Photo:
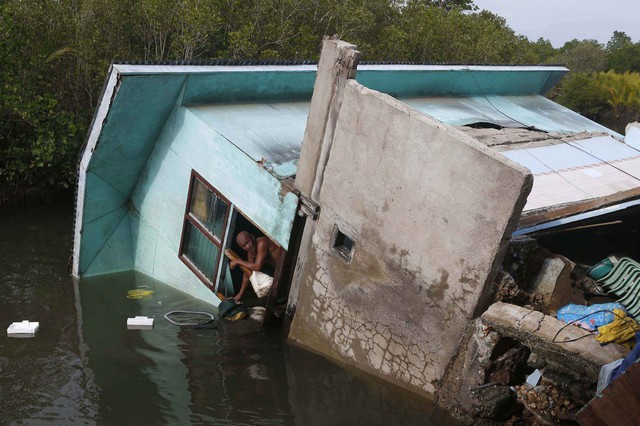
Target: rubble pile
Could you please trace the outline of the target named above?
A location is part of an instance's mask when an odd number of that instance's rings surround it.
[[[589,266],[578,264],[541,246],[534,238],[522,237],[512,240],[501,271],[494,281],[493,303],[468,330],[463,345],[467,349],[454,362],[453,373],[443,379],[443,389],[438,396],[438,404],[454,412],[459,419],[468,424],[548,425],[576,424],[575,415],[595,395],[599,369],[605,364],[626,356],[629,350],[613,342],[603,346],[595,338],[597,328],[586,329],[559,320],[567,308],[576,305],[598,309],[597,304],[614,304],[615,299],[605,292],[595,279],[588,275]]]
[[[576,404],[553,384],[548,381],[543,379],[537,386],[533,387],[526,383],[525,384],[514,387],[518,403],[523,405],[525,409],[520,418],[511,418],[512,424],[541,424],[550,425],[557,424],[564,421],[571,421],[580,406]]]
[[[537,310],[543,309],[544,297],[533,292],[529,292],[519,287],[514,278],[508,273],[502,271],[496,284],[496,292],[493,300],[513,304],[520,306],[530,306]]]

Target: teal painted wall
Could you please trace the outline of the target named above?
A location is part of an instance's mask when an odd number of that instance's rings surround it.
[[[273,102],[310,100],[316,75],[315,70],[305,71],[274,71],[268,72],[262,71],[248,72],[239,67],[239,72],[208,73],[194,74],[190,75],[185,89],[183,104],[187,105],[221,103],[248,102]]]
[[[197,67],[178,73],[143,71],[143,66],[120,74],[113,99],[102,99],[110,106],[106,118],[101,124],[100,135],[87,167],[81,224],[78,268],[79,275],[86,276],[136,269],[204,298],[210,298],[210,294],[176,257],[190,171],[195,168],[270,236],[286,248],[297,201],[293,194],[282,195],[280,183],[258,164],[233,146],[214,128],[221,123],[208,115],[217,108],[207,107],[191,111],[175,105],[222,105],[231,102],[281,103],[307,101],[311,98],[316,70],[294,71],[284,69],[267,71],[196,72]],[[464,71],[430,70],[382,70],[360,69],[357,80],[370,88],[400,97],[444,95],[457,96],[477,94],[481,85],[483,95],[542,93],[561,78],[564,72],[556,70],[543,71],[485,70]],[[295,169],[295,156],[289,151],[293,145],[279,140],[267,148],[275,160],[287,161],[280,169],[276,161],[271,165],[276,173],[289,174]],[[306,122],[301,104],[290,104],[295,117],[295,129],[298,134]],[[274,130],[292,140],[291,123]],[[261,135],[252,135],[256,141],[262,142]],[[256,119],[247,111],[247,120]]]
[[[82,234],[79,265],[79,275],[87,276],[131,270],[133,266],[132,244],[127,215],[130,196],[147,161],[167,117],[170,113],[184,83],[186,76],[174,76],[170,78],[163,76],[132,76],[122,80],[116,96],[109,111],[87,170],[82,226]]]
[[[493,94],[498,95],[513,95],[544,94],[563,77],[566,72],[561,71],[507,70],[502,71],[490,70],[438,70],[426,71],[408,70],[404,71],[359,70],[355,78],[358,82],[367,87],[399,98],[429,96],[472,96]]]
[[[217,300],[211,291],[183,264],[178,255],[188,189],[192,168],[196,171],[276,241],[286,248],[297,204],[297,197],[290,193],[282,196],[280,182],[207,125],[186,107],[176,107],[170,116],[141,175],[132,197],[132,206],[129,212],[134,263],[135,269],[194,296],[215,304]]]

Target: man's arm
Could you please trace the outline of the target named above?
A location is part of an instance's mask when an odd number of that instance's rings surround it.
[[[242,297],[245,292],[249,282],[250,274],[244,271],[243,275],[241,287],[238,293],[233,298],[237,303]]]
[[[268,249],[269,245],[265,238],[261,238],[256,241],[256,254],[255,259],[251,259],[249,255],[249,259],[245,261],[246,260],[241,259],[237,259],[231,262],[230,267],[232,269],[239,265],[244,267],[252,271],[260,271],[264,265],[268,254]]]

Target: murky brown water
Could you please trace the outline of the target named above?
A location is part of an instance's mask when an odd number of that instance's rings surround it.
[[[11,424],[187,425],[192,424],[229,425],[422,425],[458,424],[428,402],[364,376],[353,374],[321,357],[285,343],[279,334],[260,331],[251,320],[236,322],[217,321],[202,328],[181,328],[164,321],[163,314],[174,309],[215,311],[206,304],[140,274],[127,273],[89,279],[76,283],[66,274],[71,248],[72,213],[48,207],[43,211],[20,209],[0,212],[0,351],[0,425]],[[40,321],[41,329],[34,339],[7,338],[4,329],[12,322],[24,319]],[[126,331],[126,318],[136,315],[155,316],[155,329],[148,331]],[[126,299],[127,291],[143,286],[155,291],[152,297],[136,300]]]

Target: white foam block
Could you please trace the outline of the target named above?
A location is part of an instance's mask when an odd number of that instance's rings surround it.
[[[153,318],[149,318],[145,316],[135,316],[137,317],[127,319],[127,329],[131,330],[142,329],[142,330],[147,329],[152,329],[154,320]]]
[[[23,320],[22,322],[15,322],[10,325],[7,330],[7,337],[34,337],[37,332],[39,328],[39,322],[31,322],[27,320]]]

